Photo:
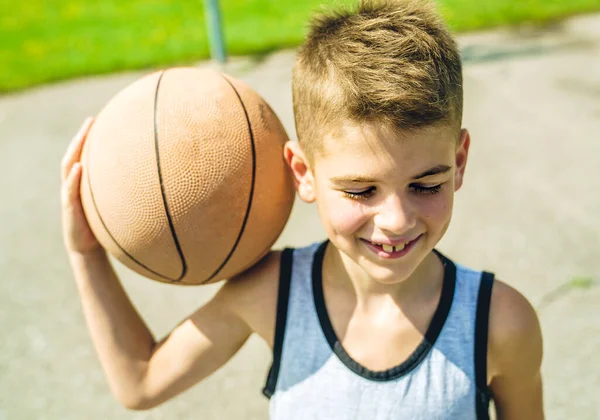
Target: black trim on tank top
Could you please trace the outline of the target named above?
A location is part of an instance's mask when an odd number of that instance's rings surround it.
[[[273,351],[273,361],[267,377],[266,384],[263,390],[263,394],[269,398],[274,394],[278,377],[281,362],[281,358],[287,315],[291,278],[293,255],[293,249],[287,248],[281,252],[279,283],[277,306],[276,321]]]
[[[494,279],[494,274],[487,272],[482,272],[478,296],[475,326],[474,355],[475,371],[476,393],[476,411],[478,420],[489,420],[489,404],[491,397],[491,393],[487,385],[487,358],[488,338],[489,316],[491,297]]]
[[[401,377],[407,374],[419,365],[431,351],[443,327],[448,315],[453,301],[456,281],[456,266],[439,252],[434,250],[444,265],[444,278],[439,302],[433,317],[422,341],[411,355],[403,363],[384,371],[372,371],[354,360],[345,350],[336,335],[327,312],[323,294],[322,275],[322,267],[325,250],[329,241],[324,241],[319,247],[314,256],[312,276],[313,293],[314,301],[322,330],[332,350],[342,363],[352,371],[364,378],[375,381],[390,381]]]

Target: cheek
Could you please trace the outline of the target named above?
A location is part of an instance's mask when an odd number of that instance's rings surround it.
[[[328,229],[341,234],[353,233],[362,227],[367,221],[369,216],[365,211],[365,207],[348,199],[341,197],[330,196],[325,200],[325,209],[320,209],[325,211],[325,215],[328,222]]]
[[[424,197],[420,204],[420,213],[422,218],[426,220],[430,225],[443,226],[448,224],[452,215],[453,199],[453,193],[448,189],[445,190],[431,197]]]

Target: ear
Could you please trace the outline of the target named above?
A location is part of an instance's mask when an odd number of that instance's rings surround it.
[[[463,183],[464,175],[466,167],[468,155],[470,144],[470,135],[467,129],[462,129],[461,131],[459,143],[456,149],[455,162],[456,166],[455,177],[455,191],[459,190]]]
[[[311,203],[315,201],[314,177],[308,161],[300,146],[297,142],[289,141],[284,145],[284,158],[291,170],[295,187],[300,198],[307,203]]]

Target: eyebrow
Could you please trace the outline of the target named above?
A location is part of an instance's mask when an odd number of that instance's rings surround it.
[[[340,184],[349,183],[373,183],[378,181],[376,179],[359,175],[348,175],[344,176],[332,177],[330,180],[331,182]],[[452,167],[445,165],[438,165],[413,177],[412,179],[416,180],[430,176],[448,172]]]
[[[373,183],[377,181],[375,179],[363,176],[357,175],[345,175],[347,176],[343,176],[333,177],[329,180],[335,183]]]
[[[413,177],[415,180],[423,178],[430,176],[448,172],[451,168],[450,166],[444,165],[438,165],[424,172]]]

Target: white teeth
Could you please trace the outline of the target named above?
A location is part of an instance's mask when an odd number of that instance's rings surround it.
[[[389,253],[394,252],[395,247],[394,246],[386,245],[388,244],[383,244],[382,247],[384,251]]]
[[[405,248],[406,244],[406,243],[402,244],[401,244],[394,246],[389,245],[385,244],[374,244],[381,247],[384,251],[389,253],[394,252],[401,251]]]

